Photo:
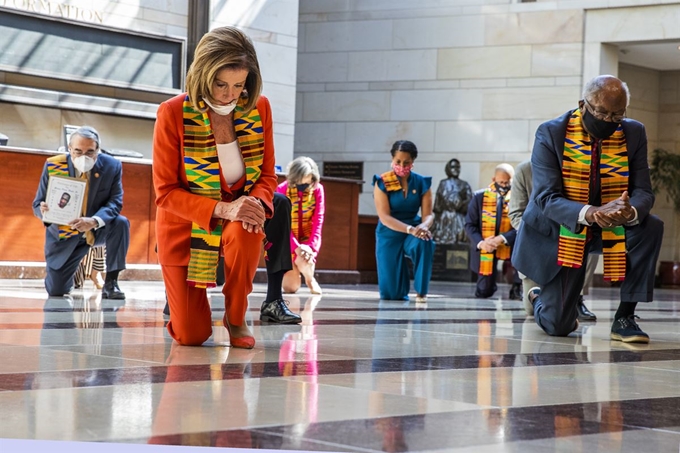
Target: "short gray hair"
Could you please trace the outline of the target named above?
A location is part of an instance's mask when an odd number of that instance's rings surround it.
[[[304,156],[301,156],[290,162],[287,168],[287,180],[289,185],[299,184],[302,179],[311,174],[312,176],[312,187],[316,186],[320,180],[320,176],[318,166],[312,158]]]
[[[630,91],[627,84],[614,76],[608,75],[604,75],[602,76],[598,76],[592,79],[585,84],[582,96],[583,99],[592,98],[593,96],[601,91],[610,90],[611,88],[607,85],[613,78],[619,81],[626,95],[626,108],[630,103],[630,97],[631,99]]]
[[[505,173],[512,178],[514,177],[514,173],[515,173],[514,169],[511,164],[505,163],[501,163],[495,167],[495,169],[494,173],[501,171]]]
[[[69,139],[69,145],[70,147],[74,136],[78,135],[83,138],[88,139],[95,141],[98,151],[101,147],[100,136],[96,129],[90,126],[81,126],[75,131],[71,135]]]

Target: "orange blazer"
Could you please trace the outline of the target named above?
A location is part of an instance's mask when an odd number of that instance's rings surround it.
[[[219,222],[211,216],[218,201],[190,193],[184,167],[183,120],[183,103],[187,93],[182,93],[160,104],[154,129],[153,144],[153,181],[156,198],[157,213],[155,222],[157,239],[159,263],[163,265],[185,266],[189,264],[191,229],[192,221],[210,232]],[[254,183],[249,195],[258,198],[264,204],[267,217],[271,217],[273,210],[273,195],[277,186],[271,110],[270,104],[266,97],[260,96],[257,104],[264,130],[264,155],[260,178]],[[229,188],[222,177],[222,201],[231,201],[242,196],[245,177]]]

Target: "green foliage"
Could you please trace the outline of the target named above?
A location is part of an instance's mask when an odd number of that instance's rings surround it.
[[[676,210],[680,212],[680,154],[675,154],[662,149],[655,149],[652,153],[650,175],[653,189],[656,194],[662,189],[666,189],[668,198],[672,201]]]

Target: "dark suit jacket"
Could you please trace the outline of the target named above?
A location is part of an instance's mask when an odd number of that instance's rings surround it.
[[[557,264],[558,243],[560,224],[574,232],[578,232],[584,227],[578,223],[578,216],[584,205],[566,198],[563,193],[562,174],[562,158],[567,125],[573,109],[560,117],[542,124],[537,130],[531,161],[533,173],[533,189],[530,201],[523,216],[512,258],[513,265],[521,272],[540,284],[545,284],[554,278],[562,267]],[[654,195],[651,188],[647,158],[647,140],[644,125],[634,120],[624,119],[623,125],[627,146],[629,173],[628,189],[631,205],[636,208],[640,223],[646,218],[654,203]]]
[[[469,205],[465,221],[465,230],[470,241],[471,252],[470,255],[470,268],[474,273],[479,273],[480,257],[481,251],[477,248],[477,244],[484,239],[482,236],[482,229],[481,218],[484,193],[486,189],[482,189],[475,192]],[[507,231],[499,231],[505,237],[508,246],[512,247],[514,245],[517,231],[512,228]]]
[[[94,166],[90,172],[86,217],[97,216],[103,220],[105,226],[120,214],[122,207],[123,194],[122,181],[122,165],[117,159],[100,152]],[[81,236],[79,235],[59,242],[58,224],[45,224],[46,228],[45,243],[45,258],[49,267],[58,268],[62,266],[74,250]],[[41,220],[40,203],[45,200],[48,180],[47,162],[44,167],[38,189],[32,205],[34,213]],[[97,245],[103,244],[103,235],[101,234],[104,230],[100,228],[94,231]],[[69,176],[75,177],[76,173],[70,155],[67,158]]]

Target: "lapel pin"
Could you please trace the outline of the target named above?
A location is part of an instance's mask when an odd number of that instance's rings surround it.
[[[99,173],[95,173],[95,178],[98,178],[99,177]]]
[[[414,188],[412,191],[413,194],[416,194],[416,190]]]

